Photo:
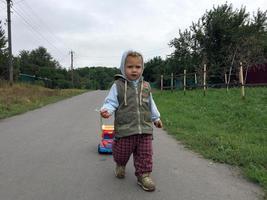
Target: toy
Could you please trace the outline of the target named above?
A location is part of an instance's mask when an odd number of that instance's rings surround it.
[[[100,117],[101,125],[101,132],[102,130],[101,138],[102,138],[99,145],[98,146],[98,153],[102,154],[103,153],[112,153],[112,145],[114,137],[114,125],[103,125],[102,117]]]

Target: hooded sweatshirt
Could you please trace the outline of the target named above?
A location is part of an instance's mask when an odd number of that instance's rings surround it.
[[[132,81],[128,80],[125,74],[125,62],[127,57],[129,53],[134,52],[131,50],[127,50],[129,51],[124,52],[121,60],[120,71],[121,69],[121,75],[116,75],[115,78],[117,79],[113,84],[110,90],[108,95],[105,99],[104,103],[101,110],[107,110],[111,114],[115,113],[115,132],[120,132],[116,128],[116,118],[120,117],[121,115],[125,118],[132,118],[132,120],[138,118],[147,118],[148,115],[151,119],[146,119],[146,121],[154,122],[160,119],[160,114],[156,106],[151,93],[150,92],[150,88],[148,83],[143,81],[142,75],[136,80]],[[130,106],[136,106],[138,111],[137,112],[141,111],[141,115],[134,116],[136,112],[132,112],[129,116],[123,116],[126,114],[119,114],[123,103],[124,112],[126,111],[128,114],[130,111]],[[138,105],[132,105],[137,101],[133,101],[133,97],[129,97],[129,92],[134,90],[138,91]],[[146,131],[146,127],[142,126],[141,130],[139,127],[137,134]],[[143,122],[139,120],[139,122],[146,126],[147,122]],[[149,116],[146,111],[144,114],[144,110],[149,110]],[[143,96],[148,95],[148,98],[144,99]],[[125,136],[133,134],[131,131]],[[144,71],[144,63],[142,63],[142,67]],[[122,132],[128,132],[125,128]],[[125,127],[129,127],[126,122]],[[122,136],[120,133],[116,136]],[[149,94],[144,94],[147,92]],[[146,89],[149,88],[149,91]]]

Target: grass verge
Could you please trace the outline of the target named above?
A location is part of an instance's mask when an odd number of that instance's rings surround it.
[[[176,91],[172,93],[168,91],[156,92],[153,95],[160,111],[166,129],[168,133],[172,134],[186,146],[200,153],[205,157],[221,163],[226,163],[231,165],[238,166],[242,169],[243,174],[251,180],[260,184],[264,189],[266,195],[267,189],[267,88],[246,88],[246,97],[243,101],[240,97],[240,89],[231,89],[227,94],[225,89],[209,89],[205,97],[202,90],[196,90],[188,91],[185,96],[182,91]]]
[[[73,96],[80,94],[87,90],[69,89],[50,89],[39,86],[32,85],[26,84],[15,84],[11,87],[6,83],[0,82],[0,119],[12,116],[18,114],[41,107],[48,104]]]

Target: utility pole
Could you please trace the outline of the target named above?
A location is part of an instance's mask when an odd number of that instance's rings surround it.
[[[9,63],[9,77],[10,85],[13,85],[13,72],[12,55],[12,51],[11,34],[11,19],[10,10],[11,4],[11,0],[7,0],[7,15],[8,31],[8,47]]]
[[[73,69],[73,53],[74,53],[71,49],[70,55],[71,53],[71,77],[72,83],[72,87],[74,87],[74,82]]]

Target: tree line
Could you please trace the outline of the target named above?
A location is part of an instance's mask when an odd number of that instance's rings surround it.
[[[74,69],[73,71],[61,67],[60,63],[54,59],[45,47],[39,47],[35,49],[30,51],[22,50],[17,57],[13,56],[14,80],[17,81],[22,79],[20,78],[27,75],[27,81],[34,82],[34,83],[53,88],[71,88],[94,89],[106,89],[110,87],[113,80],[113,76],[119,72],[118,68],[98,67],[86,67]],[[8,80],[9,77],[8,62],[7,42],[4,31],[1,26],[1,21],[0,24],[0,80]]]
[[[225,3],[206,11],[199,19],[184,30],[178,29],[178,35],[169,42],[169,46],[174,48],[174,51],[164,59],[158,55],[145,63],[144,78],[159,85],[161,74],[169,74],[174,73],[174,75],[181,74],[185,68],[188,73],[202,73],[204,64],[207,65],[208,82],[224,82],[224,74],[229,72],[236,73],[240,62],[247,68],[253,64],[266,63],[267,53],[267,11],[262,11],[259,9],[251,15],[243,5],[240,9],[234,9],[232,4]],[[117,68],[99,67],[83,67],[75,69],[71,71],[61,67],[59,62],[54,59],[45,47],[39,47],[30,51],[22,50],[19,55],[13,57],[14,69],[14,79],[18,81],[20,73],[48,79],[50,82],[49,86],[55,88],[66,88],[107,89],[113,81],[113,75],[120,72]],[[0,79],[8,79],[8,69],[7,40],[0,21]]]
[[[232,4],[225,3],[205,12],[199,19],[190,26],[184,30],[179,30],[178,36],[171,40],[169,44],[175,51],[164,60],[160,57],[155,57],[146,63],[145,75],[150,81],[159,83],[160,79],[160,74],[169,74],[174,73],[174,75],[181,74],[185,68],[188,73],[194,73],[203,74],[203,64],[207,65],[208,82],[213,83],[224,83],[224,74],[232,72],[233,74],[237,73],[241,61],[246,70],[251,66],[257,64],[266,63],[267,55],[267,19],[266,12],[259,9],[252,15],[246,11],[245,6],[238,9],[234,9]]]

